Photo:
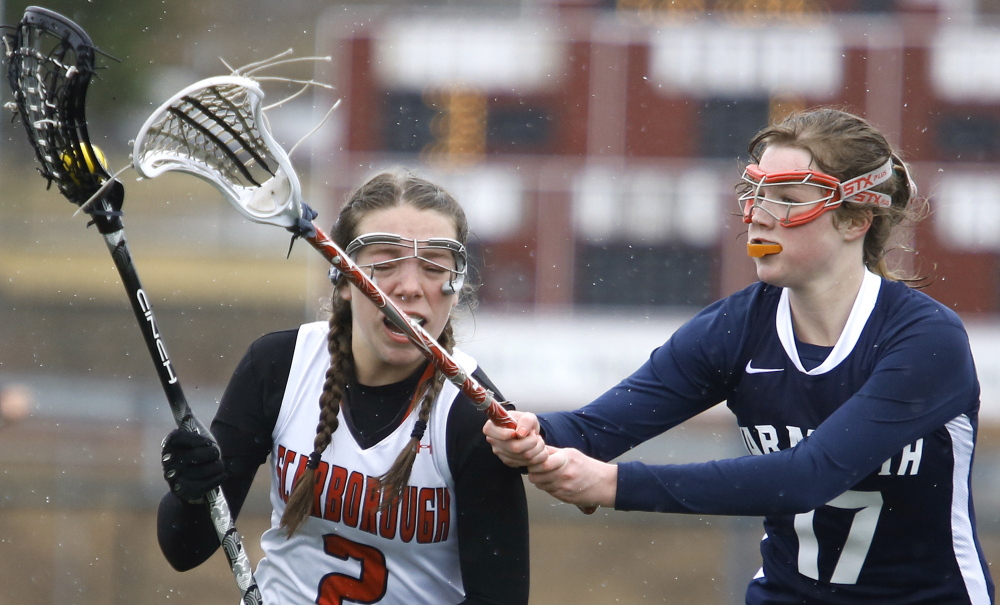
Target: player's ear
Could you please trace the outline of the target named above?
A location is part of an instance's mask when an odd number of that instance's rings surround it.
[[[838,217],[837,222],[837,228],[843,235],[846,241],[854,241],[865,236],[872,224],[873,218],[873,213],[869,208],[860,212],[852,212],[845,217]]]

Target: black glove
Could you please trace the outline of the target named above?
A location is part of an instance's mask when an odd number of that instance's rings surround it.
[[[221,485],[225,477],[225,468],[218,445],[208,436],[176,428],[167,435],[162,444],[161,459],[165,478],[172,493],[182,500],[191,503],[202,503],[206,493]]]

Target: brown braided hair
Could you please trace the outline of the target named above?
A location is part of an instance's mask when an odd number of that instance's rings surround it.
[[[749,144],[750,156],[756,164],[767,147],[776,145],[799,148],[809,153],[818,170],[839,179],[843,182],[875,169],[892,159],[893,177],[871,189],[891,196],[892,202],[889,207],[880,207],[869,204],[846,202],[834,210],[834,220],[844,223],[871,213],[872,222],[863,242],[863,260],[866,267],[880,276],[900,281],[920,281],[888,268],[885,257],[892,247],[890,240],[896,226],[905,220],[916,222],[927,216],[927,199],[918,198],[916,188],[909,176],[908,169],[883,134],[862,118],[842,110],[831,108],[817,108],[791,114],[783,120],[759,131]]]
[[[328,348],[331,360],[319,401],[320,415],[311,455],[304,471],[296,480],[281,520],[281,526],[287,528],[289,538],[314,511],[317,476],[315,471],[339,424],[338,417],[347,384],[356,376],[352,348],[352,314],[350,304],[337,293],[348,285],[345,277],[340,275],[334,285],[329,323]],[[332,230],[332,240],[343,249],[358,235],[357,228],[363,218],[373,211],[405,205],[421,210],[436,211],[454,220],[458,242],[467,243],[469,230],[465,212],[449,193],[439,186],[408,172],[391,171],[381,173],[371,178],[349,196]],[[417,421],[409,442],[390,468],[379,480],[383,492],[382,507],[389,505],[405,488],[433,405],[443,386],[446,377],[436,370],[420,403]],[[437,340],[450,354],[454,346],[453,328],[449,319]],[[459,295],[461,300],[470,303],[475,289],[467,281]]]

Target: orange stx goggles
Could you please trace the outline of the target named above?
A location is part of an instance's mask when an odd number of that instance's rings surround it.
[[[891,205],[891,196],[870,190],[891,177],[893,168],[891,158],[880,167],[868,173],[843,182],[835,177],[816,171],[809,170],[768,173],[762,172],[757,164],[747,165],[742,178],[747,190],[738,198],[745,223],[751,223],[754,210],[760,209],[770,215],[783,227],[795,227],[810,222],[828,210],[836,208],[846,201],[887,207]],[[802,186],[815,187],[821,191],[821,196],[803,195]]]

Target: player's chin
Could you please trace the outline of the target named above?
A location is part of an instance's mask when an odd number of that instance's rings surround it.
[[[767,284],[777,287],[782,287],[787,286],[784,273],[773,260],[768,261],[766,256],[762,258],[754,259],[756,267],[757,276],[759,280]]]
[[[425,358],[412,342],[407,340],[405,343],[395,342],[388,343],[382,352],[382,357],[388,364],[399,367],[415,366],[422,362]]]

